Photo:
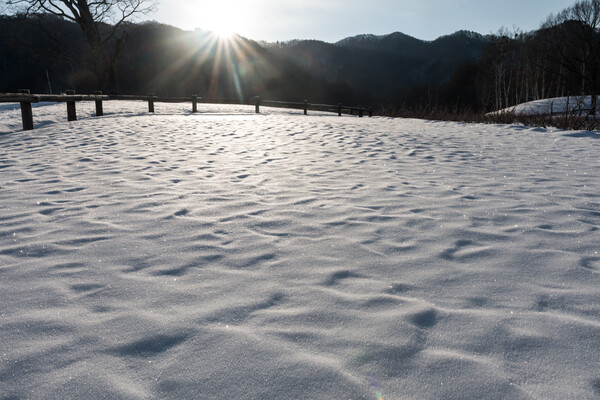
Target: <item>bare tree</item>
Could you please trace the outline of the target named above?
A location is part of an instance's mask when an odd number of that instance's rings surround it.
[[[4,0],[0,0],[0,7],[2,2],[15,12],[28,15],[48,13],[78,24],[90,46],[92,57],[92,66],[99,79],[109,90],[114,89],[115,81],[115,64],[120,55],[126,35],[121,28],[127,21],[140,14],[147,14],[155,9],[156,3],[152,0]]]
[[[487,88],[491,93],[493,97],[493,102],[492,106],[496,110],[502,109],[515,104],[515,97],[518,93],[518,85],[521,73],[520,69],[521,65],[519,43],[520,45],[519,32],[512,32],[503,27],[497,34],[491,38],[490,44],[484,57],[483,62],[485,74],[484,81],[487,82]]]
[[[554,36],[551,40],[550,51],[548,57],[559,69],[564,75],[579,86],[580,95],[592,95],[592,105],[589,114],[595,114],[597,106],[597,98],[600,88],[600,0],[581,0],[556,15],[551,15],[543,25],[543,29],[554,32]]]

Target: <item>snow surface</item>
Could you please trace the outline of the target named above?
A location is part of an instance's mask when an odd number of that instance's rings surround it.
[[[21,133],[18,105],[1,106],[0,164],[0,399],[17,399],[600,399],[600,135],[593,133],[401,119],[344,117],[267,109],[259,116],[248,106],[201,106],[198,114],[189,113],[189,105],[156,105],[157,115],[146,114],[144,103],[105,103],[106,117],[91,118],[93,105],[78,105],[81,120],[68,124],[64,105],[42,105],[33,111],[38,129]]]

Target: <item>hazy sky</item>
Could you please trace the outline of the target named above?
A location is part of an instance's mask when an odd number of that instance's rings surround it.
[[[184,0],[159,0],[159,10],[147,18],[189,30],[196,28],[238,33],[251,39],[272,41],[295,39],[317,39],[333,42],[349,36],[365,33],[384,34],[399,31],[421,39],[430,40],[463,29],[474,31],[484,34],[493,33],[503,26],[509,28],[517,27],[526,30],[536,29],[551,12],[555,13],[575,3],[575,0],[418,0],[414,1],[394,0]]]

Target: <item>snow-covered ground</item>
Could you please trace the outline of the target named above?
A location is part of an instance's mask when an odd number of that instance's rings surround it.
[[[257,116],[251,106],[201,106],[198,114],[189,114],[189,105],[156,105],[157,115],[147,115],[144,103],[105,103],[106,117],[91,118],[93,105],[78,105],[81,120],[67,124],[64,105],[42,105],[33,111],[38,129],[21,133],[18,106],[1,105],[0,168],[0,399],[599,399],[600,390],[600,135],[593,133],[399,119],[342,117],[267,109]]]

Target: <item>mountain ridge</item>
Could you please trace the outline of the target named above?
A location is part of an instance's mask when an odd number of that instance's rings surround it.
[[[240,98],[259,95],[281,100],[293,101],[305,98],[315,102],[337,102],[379,105],[397,103],[399,96],[417,86],[438,85],[449,80],[460,64],[478,59],[488,42],[485,36],[459,31],[430,42],[414,38],[401,32],[379,35],[366,34],[349,37],[335,43],[313,40],[296,40],[268,44],[236,36],[238,52],[231,52],[229,59],[219,60],[218,42],[206,39],[211,34],[203,30],[189,31],[165,24],[150,21],[126,25],[128,39],[122,46],[123,56],[115,65],[117,87],[112,91],[119,93],[154,93],[164,95],[184,95],[196,93],[205,97]],[[100,81],[89,68],[89,49],[82,34],[73,23],[46,16],[38,16],[40,23],[48,24],[58,35],[57,41],[50,40],[33,17],[29,20],[0,15],[0,92],[11,92],[23,87],[43,94],[51,87],[55,90],[74,89],[79,92],[98,90]],[[61,49],[54,46],[59,40],[62,44]]]

